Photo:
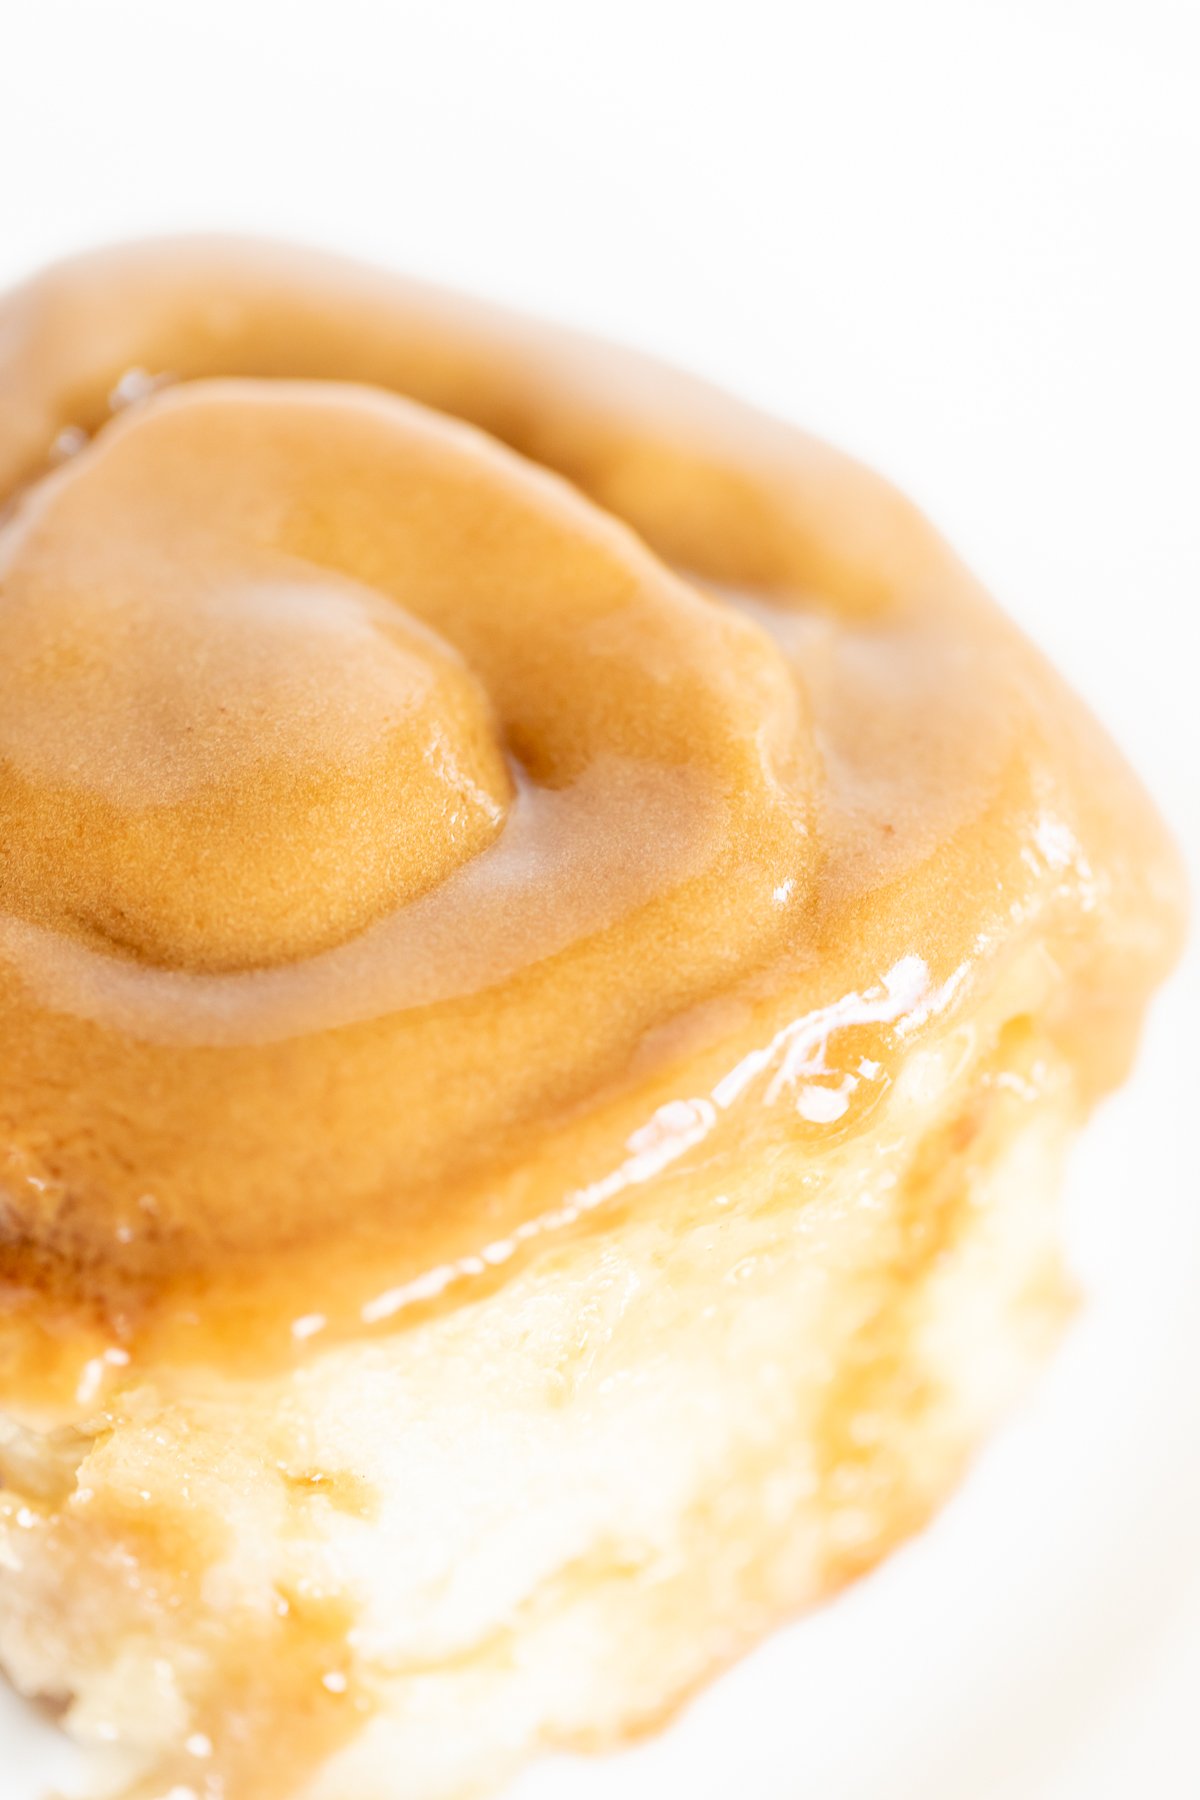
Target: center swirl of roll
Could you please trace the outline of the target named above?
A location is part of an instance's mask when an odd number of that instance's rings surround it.
[[[38,490],[6,529],[0,595],[0,895],[6,911],[140,965],[203,976],[272,969],[332,951],[439,890],[496,848],[517,810],[542,796],[592,792],[590,876],[621,898],[630,854],[661,859],[667,888],[730,856],[755,872],[749,913],[731,866],[724,896],[705,895],[727,914],[715,957],[727,966],[772,922],[764,897],[802,877],[810,748],[797,685],[767,637],[684,585],[632,536],[561,483],[470,430],[399,399],[345,386],[241,382],[195,383],[135,409]],[[695,815],[663,830],[621,832],[620,818],[664,783]],[[569,832],[544,831],[517,888],[549,883]]]

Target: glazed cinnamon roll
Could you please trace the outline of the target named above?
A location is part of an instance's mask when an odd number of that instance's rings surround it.
[[[188,241],[117,250],[58,267],[0,303],[0,1596],[0,1658],[19,1688],[54,1698],[124,1792],[271,1800],[433,1800],[492,1787],[542,1745],[602,1746],[648,1725],[765,1631],[868,1567],[925,1519],[1053,1339],[1066,1310],[1052,1205],[1063,1146],[1093,1100],[1123,1074],[1148,994],[1174,955],[1182,906],[1175,855],[1139,785],[1093,721],[909,506],[875,477],[789,428],[641,359],[338,261],[263,245]]]

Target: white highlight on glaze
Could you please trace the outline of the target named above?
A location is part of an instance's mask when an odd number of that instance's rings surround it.
[[[1101,897],[1104,884],[1070,826],[1051,812],[1044,811],[1039,814],[1032,831],[1032,841],[1021,849],[1021,859],[1040,887],[1033,895],[1013,901],[1010,912],[1015,921],[1021,922],[1037,914],[1047,895],[1047,877],[1058,878],[1048,889],[1050,894],[1075,898],[1086,913],[1093,910]]]
[[[58,432],[51,445],[49,457],[51,463],[57,465],[69,460],[85,448],[89,440],[86,432],[78,425],[68,425]]]
[[[125,371],[110,392],[108,398],[108,405],[110,412],[116,413],[148,399],[163,387],[170,384],[174,378],[166,373],[153,374],[141,367],[134,366]]]
[[[795,1087],[802,1077],[829,1073],[826,1059],[828,1040],[834,1031],[855,1025],[894,1022],[916,1007],[929,990],[929,970],[922,957],[911,955],[899,960],[883,978],[882,989],[854,992],[782,1028],[767,1045],[747,1055],[714,1089],[714,1100],[725,1109],[760,1075],[779,1064],[764,1096],[766,1104],[773,1104],[786,1086]]]
[[[318,1334],[327,1326],[327,1320],[324,1315],[317,1313],[312,1313],[301,1316],[292,1322],[291,1333],[294,1339],[298,1341],[305,1341]]]
[[[667,1101],[626,1141],[627,1159],[607,1175],[570,1195],[562,1207],[518,1225],[510,1237],[489,1242],[479,1253],[442,1264],[375,1297],[360,1310],[365,1325],[382,1324],[412,1306],[438,1298],[450,1285],[510,1260],[522,1243],[565,1229],[620,1194],[655,1177],[708,1137],[720,1118],[758,1078],[772,1072],[763,1104],[774,1105],[786,1089],[794,1092],[796,1110],[809,1124],[832,1124],[845,1115],[860,1080],[878,1078],[880,1065],[861,1060],[858,1074],[830,1069],[827,1054],[831,1034],[851,1026],[884,1023],[904,1032],[944,1009],[968,972],[965,963],[938,989],[932,989],[928,966],[922,957],[911,955],[898,960],[877,988],[852,993],[783,1027],[766,1046],[747,1055],[716,1084],[710,1096]],[[840,1075],[836,1084],[810,1078]]]
[[[939,1015],[945,1010],[969,974],[970,964],[965,962],[957,967],[937,989],[927,993],[922,1002],[897,1023],[896,1029],[898,1036],[907,1037],[926,1023],[929,1018]]]
[[[854,1075],[845,1075],[838,1087],[821,1087],[808,1083],[801,1089],[796,1102],[796,1108],[800,1116],[807,1122],[817,1124],[834,1123],[848,1111],[851,1095],[859,1083]]]
[[[96,1401],[102,1391],[106,1378],[112,1369],[127,1366],[130,1359],[128,1353],[122,1349],[110,1346],[100,1354],[88,1360],[83,1367],[77,1387],[75,1397],[77,1404],[89,1405]]]
[[[1062,821],[1049,815],[1042,815],[1035,826],[1034,840],[1043,859],[1049,868],[1057,870],[1069,868],[1075,860],[1079,847],[1073,833]]]

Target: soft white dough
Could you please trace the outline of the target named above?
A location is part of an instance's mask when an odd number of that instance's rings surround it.
[[[0,1436],[0,1462],[10,1483],[38,1452],[59,1458],[56,1501],[0,1490],[0,1658],[26,1691],[69,1697],[67,1723],[121,1781],[191,1739],[198,1797],[204,1793],[203,1715],[187,1699],[221,1683],[221,1637],[257,1620],[268,1632],[282,1593],[348,1603],[356,1692],[370,1707],[304,1794],[320,1800],[448,1800],[497,1782],[543,1743],[599,1745],[662,1715],[717,1665],[885,1550],[946,1493],[968,1452],[1043,1355],[1064,1308],[1054,1249],[1054,1190],[1073,1111],[1067,1079],[1042,1056],[1035,1081],[983,1074],[959,1036],[920,1051],[870,1128],[830,1159],[797,1204],[764,1204],[760,1175],[748,1168],[741,1191],[688,1198],[688,1223],[647,1209],[612,1231],[565,1243],[488,1296],[385,1339],[324,1354],[286,1377],[236,1382],[180,1372],[124,1391],[64,1482],[62,1437]],[[993,1121],[964,1159],[954,1230],[905,1295],[899,1389],[883,1384],[852,1429],[882,1452],[831,1470],[822,1448],[831,1391],[897,1293],[896,1257],[905,1250],[898,1197],[916,1151],[981,1090],[987,1086]],[[221,1546],[183,1595],[138,1561],[139,1536],[161,1513],[169,1528]]]

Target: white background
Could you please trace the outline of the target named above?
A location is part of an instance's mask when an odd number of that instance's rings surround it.
[[[215,226],[291,235],[360,253],[628,340],[703,371],[873,461],[913,493],[1097,708],[1147,776],[1200,867],[1200,744],[1196,622],[1200,573],[1200,14],[1188,0],[912,0],[742,0],[717,7],[702,0],[504,0],[329,3],[8,0],[0,30],[0,282],[62,252],[133,232]],[[1075,1163],[1071,1234],[1091,1302],[1042,1390],[931,1533],[827,1613],[782,1635],[711,1691],[666,1738],[615,1763],[544,1767],[521,1786],[528,1800],[751,1793],[759,1800],[1193,1800],[1200,1791],[1200,1196],[1195,1024],[1200,991],[1195,954],[1157,1008],[1136,1082],[1098,1118]],[[54,1751],[8,1701],[0,1705],[0,1800],[32,1800]]]

